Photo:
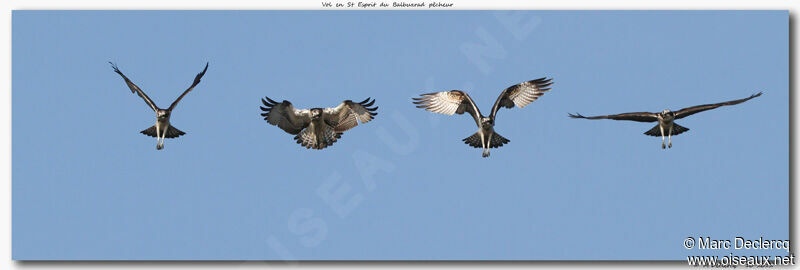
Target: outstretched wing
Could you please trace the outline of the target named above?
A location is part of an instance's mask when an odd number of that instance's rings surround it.
[[[202,72],[197,74],[191,86],[180,95],[170,106],[168,110],[172,110],[186,94],[188,94],[200,81],[200,80],[206,72],[208,67],[208,61],[206,65]]]
[[[516,106],[520,108],[523,108],[543,95],[545,92],[550,90],[549,86],[553,84],[552,79],[540,78],[539,79],[528,81],[509,87],[502,92],[493,106],[490,118],[494,119],[498,110],[502,107],[509,108]]]
[[[578,113],[574,114],[569,113],[569,117],[573,118],[594,119],[602,119],[623,120],[627,120],[641,122],[653,122],[658,121],[658,117],[656,113],[644,112],[633,112],[631,113],[626,113],[610,115],[593,116],[589,117],[584,116]]]
[[[277,126],[287,132],[287,133],[295,135],[308,126],[311,121],[310,111],[307,109],[299,110],[294,108],[290,102],[285,100],[279,103],[267,97],[261,101],[265,105],[260,107],[264,113],[260,113],[269,124]]]
[[[479,110],[469,95],[462,91],[456,90],[450,90],[452,91],[447,91],[423,94],[418,98],[413,98],[417,108],[422,108],[429,111],[448,115],[459,114],[467,112],[473,117],[476,122],[476,124],[480,126],[480,119],[481,115]]]
[[[378,107],[372,107],[375,102],[374,98],[371,102],[369,97],[363,101],[356,103],[350,100],[345,100],[338,106],[334,108],[325,108],[323,114],[325,122],[332,127],[333,127],[335,132],[344,132],[356,126],[360,123],[365,123],[371,121],[377,114]]]
[[[695,106],[684,108],[680,110],[675,112],[675,118],[680,119],[696,113],[717,108],[722,106],[733,105],[741,103],[762,95],[762,92],[752,95],[746,98],[724,102],[713,104],[708,104]]]
[[[114,63],[110,62],[109,62],[116,73],[120,75],[124,80],[132,92],[133,93],[137,93],[155,112],[159,109],[151,99],[136,85],[123,74]]]

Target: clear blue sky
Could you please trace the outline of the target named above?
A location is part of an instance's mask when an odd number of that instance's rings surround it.
[[[511,259],[515,260],[634,259],[684,260],[687,254],[729,254],[684,249],[684,237],[788,239],[789,161],[788,11],[535,11],[515,13],[480,11],[359,12],[355,11],[158,11],[14,11],[13,16],[13,259],[210,259],[373,259]],[[437,115],[414,107],[410,99],[422,93],[454,89],[467,90],[486,115],[499,92],[510,85],[544,76],[555,78],[552,90],[526,108],[499,111],[495,130],[512,141],[486,158],[460,141],[477,130],[470,117]],[[301,108],[334,106],[346,99],[376,98],[380,113],[374,121],[350,130],[333,147],[320,151],[302,149],[284,132],[262,120],[259,99],[267,95],[276,100],[288,99]],[[661,150],[659,138],[642,135],[654,124],[623,121],[569,119],[568,111],[588,115],[673,109],[746,97],[760,90],[765,95],[742,104],[697,114],[677,122],[692,130],[673,138],[673,149]],[[156,140],[138,133],[153,124],[155,114],[127,87],[106,61],[113,61],[160,106],[167,107],[189,84],[207,61],[211,64],[203,80],[175,109],[171,123],[188,134],[178,139],[168,139],[164,151],[155,150]]]

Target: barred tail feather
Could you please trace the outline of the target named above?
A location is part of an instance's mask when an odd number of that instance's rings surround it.
[[[689,131],[689,128],[684,127],[679,125],[675,123],[673,123],[673,127],[671,135],[674,136]],[[660,137],[662,136],[661,130],[659,125],[657,125],[644,133],[646,135]],[[664,134],[662,135],[666,136],[670,134],[668,130],[664,130]]]
[[[294,137],[297,143],[304,147],[308,149],[316,149],[318,150],[323,149],[335,143],[342,135],[342,133],[336,131],[332,128],[326,125],[323,126],[323,127],[317,130],[317,133],[314,132],[314,127],[312,126],[307,127]]]
[[[155,125],[139,132],[145,135],[153,137],[157,137],[156,129]]]
[[[180,136],[185,135],[186,133],[172,126],[169,126],[165,136],[165,138],[176,138]]]
[[[177,129],[172,126],[169,126],[166,132],[165,137],[166,138],[176,138],[180,136],[185,135],[185,132],[182,131]],[[148,136],[154,137],[158,137],[157,131],[155,125],[139,132],[141,133]]]
[[[491,140],[490,148],[497,148],[501,147],[505,144],[509,143],[511,141],[504,137],[495,132],[496,133],[493,133]]]
[[[673,123],[672,136],[674,136],[683,133],[690,130],[689,129],[689,128],[684,127],[677,124]]]
[[[466,138],[462,139],[465,143],[466,144],[475,148],[482,148],[481,139],[480,134],[477,132]]]
[[[490,148],[498,148],[511,141],[507,139],[495,132],[491,136],[491,143],[489,144]],[[465,143],[473,147],[478,148],[482,148],[481,139],[479,132],[477,132],[466,138],[462,139]],[[484,139],[489,139],[485,137]]]
[[[645,135],[652,136],[661,137],[662,135],[661,130],[659,125],[658,124],[652,128],[644,133]],[[664,135],[666,135],[665,133]]]

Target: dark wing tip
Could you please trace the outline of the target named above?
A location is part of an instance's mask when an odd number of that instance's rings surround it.
[[[431,101],[427,99],[416,99],[411,103],[416,104],[427,104],[431,103]]]
[[[534,80],[533,83],[539,88],[541,88],[553,85],[553,80],[552,78],[548,78],[545,77]]]
[[[370,102],[366,103],[364,103],[370,99],[369,97],[368,99],[359,103],[360,104],[365,107],[369,107],[373,105],[374,105],[374,104],[376,100],[374,99],[373,98]]]
[[[372,107],[376,101],[376,99],[371,99],[371,97],[368,97],[368,98],[358,103],[360,105],[372,116],[374,116],[378,114],[375,112],[378,108],[378,106]]]
[[[754,98],[762,95],[764,93],[760,91],[758,93],[751,95],[750,99],[751,98]]]
[[[200,82],[200,80],[204,75],[206,72],[208,68],[208,61],[204,69],[199,73],[196,76],[194,82],[195,85]]]
[[[574,118],[587,118],[579,113],[571,114],[573,113],[568,113],[569,117]]]
[[[417,101],[423,101],[429,99],[427,96],[421,95],[421,97],[412,97],[412,100]]]
[[[116,73],[120,73],[121,75],[121,73],[116,64],[110,61],[107,62],[112,66],[112,67]]]
[[[264,97],[267,99],[262,98],[262,102],[267,108],[271,109],[278,104],[277,103],[277,102],[268,98],[269,97]]]
[[[265,96],[266,101],[267,101],[272,104],[269,106],[273,106],[278,104],[278,102],[276,102],[276,101],[269,98],[270,97]]]

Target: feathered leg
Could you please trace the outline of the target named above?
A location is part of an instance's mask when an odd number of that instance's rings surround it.
[[[490,155],[490,151],[491,147],[492,137],[494,133],[490,133],[488,136],[488,138],[486,144],[486,156],[484,157],[489,157]]]
[[[483,150],[482,155],[482,157],[488,157],[486,143],[484,135],[482,131],[480,133],[482,149]]]
[[[660,132],[661,132],[662,142],[662,149],[666,149],[665,140],[664,128],[663,125],[659,124]]]
[[[165,148],[164,147],[165,139],[166,135],[168,132],[170,127],[168,125],[166,129],[163,133],[161,137],[161,149]]]
[[[159,150],[163,149],[163,145],[161,137],[161,132],[159,123],[156,123],[155,127],[156,127],[157,148],[157,150]]]
[[[669,132],[668,139],[669,141],[668,146],[670,149],[672,145],[671,141],[671,137],[674,126],[674,125],[670,127]]]

